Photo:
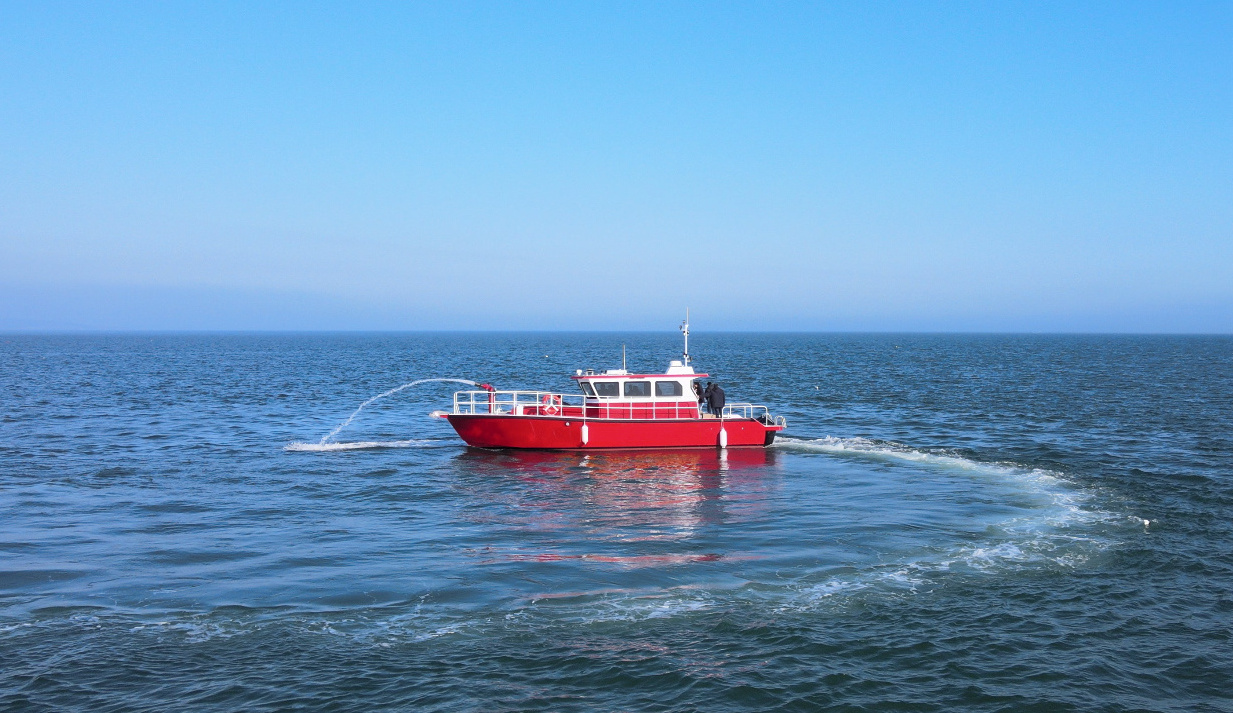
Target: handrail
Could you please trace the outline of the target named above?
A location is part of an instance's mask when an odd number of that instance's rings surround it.
[[[682,420],[699,418],[698,406],[692,399],[632,401],[610,401],[581,394],[566,394],[558,392],[513,390],[485,391],[460,391],[454,393],[454,415],[485,414],[531,416],[574,416],[580,419],[660,420],[673,419]],[[544,413],[544,406],[553,408],[554,413]]]
[[[455,392],[453,414],[458,415],[504,415],[554,417],[573,417],[581,420],[594,419],[621,420],[699,420],[702,416],[699,405],[689,397],[672,401],[611,401],[581,394],[569,394],[547,391],[511,390],[496,391],[479,390]],[[722,410],[722,419],[756,419],[768,425],[785,426],[787,421],[781,416],[773,417],[766,406],[738,402],[727,405]]]
[[[542,391],[523,391],[519,390],[491,391],[460,391],[454,393],[454,414],[493,414],[522,415],[528,406],[539,407],[545,405],[545,397],[551,399],[553,404],[562,408],[568,405],[581,406],[582,395]]]
[[[722,414],[724,418],[754,418],[758,415],[768,413],[769,409],[765,406],[752,404],[747,402],[735,402],[725,405],[722,409]]]
[[[738,418],[758,420],[768,425],[786,426],[786,418],[782,416],[772,416],[767,406],[743,402],[737,402],[723,406],[721,413],[723,418]]]

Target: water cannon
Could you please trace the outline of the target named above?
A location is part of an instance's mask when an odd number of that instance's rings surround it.
[[[480,389],[482,389],[491,393],[496,391],[495,387],[487,383],[477,384]]]

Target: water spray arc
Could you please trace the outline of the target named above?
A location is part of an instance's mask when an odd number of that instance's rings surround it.
[[[378,400],[419,384],[431,382],[452,382],[465,384],[473,386],[479,386],[478,382],[456,378],[426,378],[407,383],[372,397],[360,404],[350,416],[330,432],[321,438],[318,445],[325,445],[335,436],[350,424],[354,419],[365,407]]]

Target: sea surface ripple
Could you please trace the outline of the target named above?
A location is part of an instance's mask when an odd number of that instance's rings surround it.
[[[1233,705],[1233,339],[1226,337],[765,334],[696,334],[690,349],[732,400],[760,402],[788,418],[788,431],[770,449],[572,453],[487,451],[467,448],[429,411],[448,407],[457,384],[426,382],[373,402],[331,439],[323,439],[369,398],[420,378],[462,378],[513,388],[570,388],[573,369],[618,367],[623,343],[633,369],[660,369],[680,348],[673,334],[0,335],[0,711],[554,710],[1230,711]]]

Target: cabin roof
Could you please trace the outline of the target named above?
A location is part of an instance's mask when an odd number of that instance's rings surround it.
[[[675,378],[686,377],[690,379],[709,377],[710,375],[706,373],[678,374],[668,374],[664,373],[646,374],[608,373],[599,373],[595,374],[583,374],[570,376],[571,379],[580,380],[625,379],[662,378]]]

